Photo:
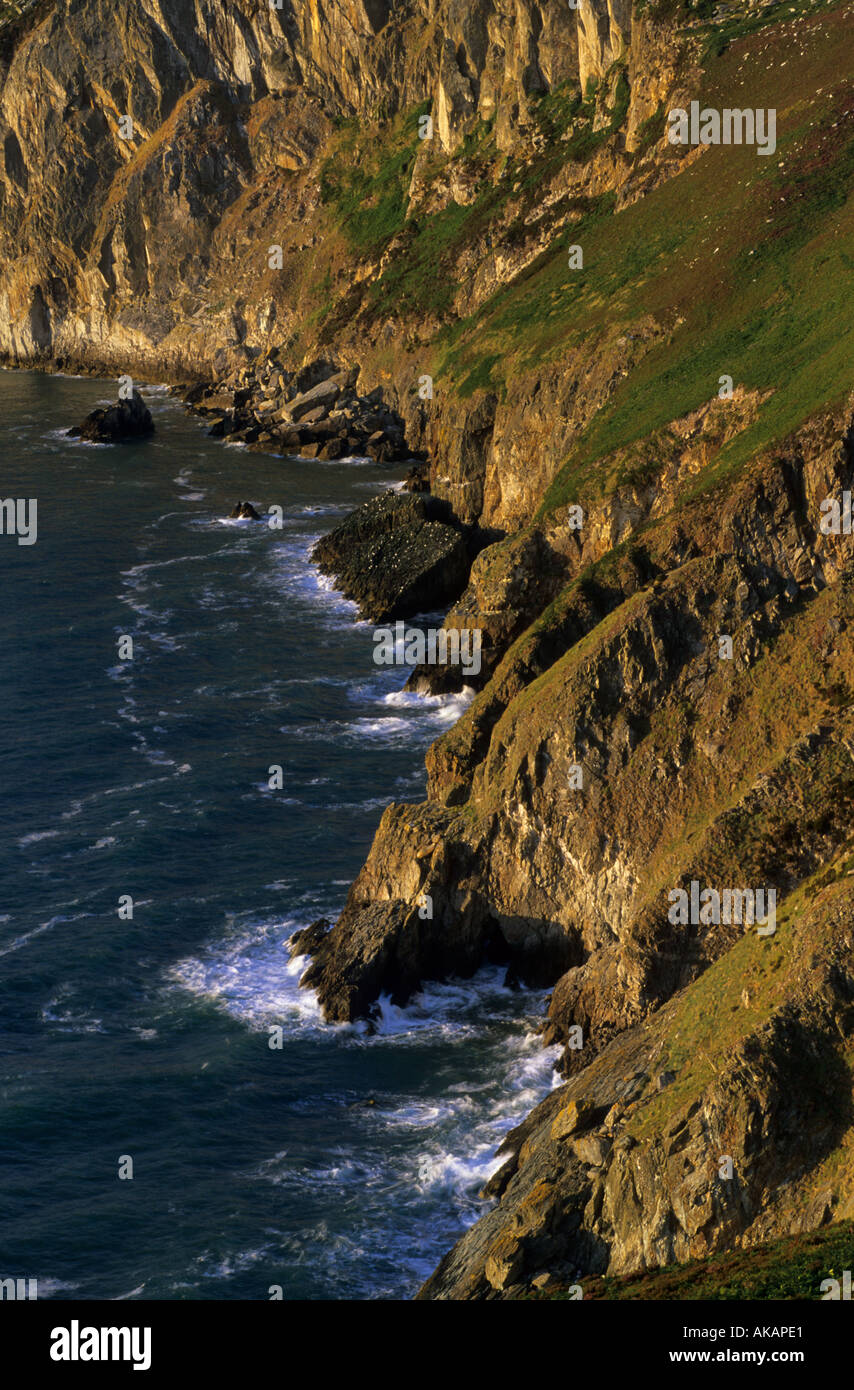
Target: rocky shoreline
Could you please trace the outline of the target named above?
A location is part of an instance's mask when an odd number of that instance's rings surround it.
[[[362,395],[355,390],[361,372],[358,366],[343,369],[319,359],[295,371],[283,366],[277,348],[213,383],[199,383],[178,389],[183,399],[199,413],[211,418],[210,436],[232,442],[243,442],[257,450],[298,454],[302,457],[333,460],[352,455],[368,457],[380,463],[419,462],[424,458],[407,447],[404,421],[384,403],[381,387]]]
[[[193,412],[211,420],[208,436],[230,443],[245,443],[251,450],[328,461],[360,456],[382,464],[410,465],[399,494],[391,489],[361,506],[316,545],[311,558],[345,596],[358,603],[361,617],[380,624],[448,608],[464,594],[474,558],[501,533],[462,523],[446,500],[431,495],[430,462],[426,454],[408,447],[403,419],[383,401],[382,387],[360,396],[356,388],[361,372],[359,365],[342,369],[325,360],[314,361],[296,371],[284,367],[280,351],[276,350],[214,382],[175,385],[172,390]],[[458,688],[458,668],[448,664],[430,670],[431,689]],[[417,671],[411,688],[419,688]]]
[[[570,584],[568,608],[553,614],[534,649],[509,642],[484,693],[428,754],[428,801],[389,807],[338,923],[317,925],[295,945],[313,958],[302,983],[317,991],[326,1019],[345,1022],[368,1016],[381,993],[402,1004],[427,980],[471,975],[485,959],[506,962],[515,978],[552,989],[543,1042],[563,1044],[566,1082],[511,1135],[505,1165],[483,1194],[499,1201],[460,1242],[422,1291],[425,1298],[517,1298],[541,1286],[545,1272],[565,1282],[682,1260],[850,1215],[851,1192],[824,1167],[845,1134],[844,1079],[807,1093],[795,1081],[817,1048],[831,1077],[847,1075],[843,1058],[854,1027],[850,887],[817,890],[847,873],[854,779],[849,703],[827,703],[820,693],[854,661],[849,567],[841,538],[821,529],[818,505],[854,486],[854,419],[849,408],[812,423],[781,452],[759,458],[718,512],[712,499],[699,499],[675,531],[667,520],[646,530],[643,545],[607,585]],[[789,905],[765,946],[750,925],[674,928],[667,901],[673,885],[727,881],[767,884]],[[716,1039],[696,1048],[696,999]],[[710,1156],[728,1154],[739,1182],[728,1186]],[[734,664],[719,660],[717,635],[732,632]],[[770,689],[781,708],[772,730],[762,710]],[[750,731],[758,724],[768,744],[760,754]],[[815,796],[823,808],[816,821],[803,811]],[[574,760],[583,776],[572,794]],[[702,828],[685,838],[685,822]]]
[[[745,874],[741,824],[774,825],[773,837],[752,844],[749,877],[791,899],[844,867],[854,784],[849,704],[824,701],[818,721],[812,699],[853,660],[848,569],[843,540],[820,527],[820,500],[854,486],[854,416],[848,408],[812,422],[779,452],[760,456],[720,509],[713,499],[697,499],[674,530],[666,512],[644,531],[619,567],[593,582],[561,541],[528,532],[523,552],[549,592],[563,584],[570,602],[542,627],[537,645],[518,644],[505,607],[482,692],[456,726],[430,748],[428,801],[388,807],[338,922],[317,922],[294,938],[290,949],[311,959],[300,984],[316,991],[327,1021],[369,1018],[381,993],[402,1005],[427,981],[471,976],[486,960],[506,964],[511,979],[552,990],[542,1041],[563,1044],[566,1082],[509,1135],[504,1164],[482,1194],[494,1204],[428,1280],[419,1298],[517,1298],[557,1283],[695,1257],[736,1240],[756,1245],[801,1221],[805,1230],[849,1212],[843,1188],[823,1178],[823,1165],[842,1133],[837,1083],[806,1098],[791,1075],[818,1046],[832,1075],[840,1066],[837,1044],[853,1028],[849,890],[843,885],[773,940],[786,1002],[768,1004],[751,1032],[751,1005],[767,988],[761,969],[745,994],[730,965],[757,937],[710,927],[684,938],[669,925],[665,885]],[[374,623],[454,602],[448,623],[473,610],[484,563],[519,543],[480,536],[428,493],[386,493],[361,507],[317,545],[315,558]],[[715,1082],[672,1043],[694,995],[716,989],[714,1016],[748,1009],[724,1082]],[[731,760],[725,784],[709,772],[725,740],[747,749],[758,706],[750,690],[767,667],[789,692],[786,717],[764,756],[758,785],[753,762],[734,807],[728,783],[741,775]],[[734,1103],[760,1119],[780,1153],[779,1163],[761,1162],[750,1145],[750,1120],[737,1136],[715,1137]],[[663,708],[671,721],[657,736],[656,761],[675,779],[666,797],[650,793],[654,771],[631,756]],[[729,1194],[702,1159],[710,1144],[728,1152],[741,1177],[737,1195]],[[566,651],[555,690],[520,714],[515,697],[554,669],[554,650]],[[696,845],[667,829],[690,818],[698,792],[705,802],[706,829]],[[735,634],[734,679],[709,656],[722,630]],[[804,819],[801,799],[813,787],[835,789],[815,824]],[[589,790],[571,804],[564,765],[579,758]],[[211,384],[187,393],[192,411],[225,395]],[[653,879],[646,865],[666,845],[670,866]],[[792,682],[787,676],[807,654],[816,667]],[[623,846],[619,878],[613,879],[613,843]],[[800,967],[805,940],[811,943],[811,970]],[[643,821],[633,814],[638,794],[647,798]],[[792,1144],[794,1133],[815,1133],[815,1141]],[[690,1187],[692,1215],[681,1211]],[[248,398],[233,409],[254,413]]]
[[[209,437],[247,444],[251,450],[332,461],[352,457],[369,458],[380,464],[409,464],[409,470],[402,484],[403,495],[389,491],[364,504],[317,544],[311,558],[345,596],[358,602],[361,616],[379,624],[447,607],[464,593],[473,559],[492,537],[458,521],[448,503],[430,495],[430,467],[426,455],[408,447],[403,419],[384,403],[382,387],[360,396],[356,388],[361,373],[358,365],[342,369],[325,360],[314,361],[296,371],[284,367],[278,349],[216,382],[174,387],[173,391],[193,412],[210,419]]]
[[[806,7],[739,1],[717,7],[554,0],[423,8],[355,4],[346,15],[239,2],[215,25],[203,9],[167,3],[133,26],[103,0],[58,7],[39,2],[3,31],[0,353],[7,362],[165,378],[220,440],[319,462],[363,456],[407,474],[403,487],[359,508],[316,546],[315,560],[370,621],[385,624],[445,609],[444,646],[477,632],[479,664],[469,683],[458,663],[423,660],[408,685],[426,695],[473,688],[466,712],[429,748],[424,802],[388,806],[338,922],[314,924],[298,941],[327,1020],[365,1019],[385,992],[402,1003],[425,981],[472,974],[485,959],[551,992],[543,1041],[561,1044],[564,1084],[511,1134],[488,1209],[426,1284],[425,1298],[513,1298],[558,1281],[653,1268],[854,1216],[854,983],[850,960],[854,738],[854,579],[850,520],[854,470],[850,314],[851,98],[837,59],[851,39],[851,0]],[[779,147],[765,160],[749,142],[673,144],[667,113],[707,107],[777,112]],[[721,894],[776,902],[774,931],[714,911]],[[713,912],[673,918],[673,894],[693,904],[702,889]],[[99,418],[87,425],[99,439],[121,433],[122,420]],[[116,90],[101,81],[106,53]]]

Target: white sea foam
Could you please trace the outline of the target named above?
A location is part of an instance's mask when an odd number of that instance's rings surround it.
[[[68,436],[67,428],[49,430],[43,435],[43,439],[60,440],[68,446],[76,448],[102,450],[108,450],[115,447],[109,443]]]
[[[289,958],[287,946],[296,924],[290,921],[258,923],[230,933],[224,940],[211,946],[201,956],[186,958],[174,964],[168,973],[170,983],[219,1006],[251,1027],[260,1028],[273,1024],[289,1026],[297,1031],[319,1026],[321,1018],[318,1002],[312,992],[298,989],[299,980],[308,962],[303,958]]]
[[[303,504],[287,511],[297,516],[309,517],[320,516],[345,516],[350,509],[346,505],[334,504]],[[313,537],[314,542],[320,537]]]
[[[474,699],[475,692],[472,687],[464,686],[460,692],[441,694],[422,694],[418,692],[402,690],[388,694],[384,698],[385,703],[395,708],[412,709],[426,709],[434,717],[446,721],[456,721]]]
[[[351,466],[376,466],[375,461],[367,456],[354,455],[345,455],[333,460],[315,459],[310,460],[313,466],[322,467],[332,467],[344,464]],[[353,486],[366,486],[377,488],[377,484],[372,482],[368,484],[356,484]]]
[[[416,1288],[463,1229],[484,1212],[479,1189],[504,1161],[497,1151],[507,1133],[555,1084],[554,1064],[559,1048],[543,1049],[529,1022],[543,1006],[540,993],[511,994],[503,985],[503,971],[487,967],[470,980],[428,986],[402,1010],[383,1000],[379,1029],[372,1033],[339,1030],[338,1046],[384,1048],[428,1044],[435,1065],[472,1079],[441,1086],[441,1071],[432,1075],[429,1096],[409,1091],[391,1092],[349,1101],[329,1094],[327,1104],[344,1106],[339,1139],[320,1162],[306,1163],[302,1148],[281,1149],[258,1165],[250,1176],[273,1185],[302,1209],[317,1201],[317,1193],[335,1194],[326,1203],[328,1218],[316,1229],[308,1222],[291,1237],[300,1257],[314,1269],[328,1296],[401,1297],[401,1289]],[[453,1066],[455,1043],[464,1044],[464,1058]]]
[[[359,481],[352,485],[356,488],[364,490],[369,489],[378,494],[388,491],[396,492],[401,490],[402,483],[396,483],[384,478],[380,480]],[[366,462],[373,462],[371,459]]]
[[[358,605],[345,598],[334,588],[331,578],[322,574],[309,560],[310,554],[320,535],[302,535],[298,538],[292,537],[269,549],[270,567],[266,577],[266,583],[280,595],[283,590],[291,597],[296,596],[318,615],[326,629],[351,631],[363,627],[367,630],[369,625],[358,618]]]
[[[18,839],[17,843],[19,847],[23,848],[46,839],[57,837],[61,832],[57,829],[51,829],[43,831],[30,833]]]
[[[49,1277],[37,1276],[38,1299],[50,1298],[60,1294],[66,1294],[80,1287],[79,1284]]]
[[[264,781],[253,784],[255,792],[265,797],[275,801],[279,805],[299,805],[303,804],[299,799],[283,795],[281,791],[270,787],[268,781]],[[246,793],[242,799],[246,799]]]
[[[141,562],[121,572],[121,576],[131,586],[138,587],[140,583],[145,582],[147,575],[152,571],[184,564],[202,562],[207,563],[211,560],[221,555],[234,553],[235,547],[231,545],[221,547],[217,550],[210,553],[193,553],[161,560]]]
[[[97,802],[107,797],[125,795],[130,792],[141,790],[171,782],[172,778],[168,776],[161,776],[108,788],[90,794],[85,797],[73,799],[70,804],[70,809],[61,813],[61,820],[73,819],[84,813],[84,809],[88,804]],[[138,815],[139,811],[131,811],[130,815]]]
[[[102,1019],[93,1017],[84,1011],[78,1011],[62,1006],[62,994],[49,1002],[41,1008],[41,1017],[46,1023],[54,1025],[53,1031],[67,1034],[80,1035],[103,1034],[105,1030]]]
[[[426,694],[401,688],[402,682],[406,680],[411,668],[389,667],[368,678],[362,678],[351,682],[348,695],[353,702],[364,704],[380,704],[390,709],[415,715],[417,719],[443,725],[455,722],[472,702],[475,692],[471,686],[465,686],[458,693]]]
[[[207,1250],[195,1258],[195,1274],[206,1279],[229,1279],[238,1274],[254,1268],[258,1263],[268,1260],[273,1256],[275,1248],[271,1243],[258,1247],[236,1252],[224,1257]]]
[[[184,649],[184,643],[178,641],[178,639],[163,633],[154,632],[150,632],[145,635],[145,640],[151,644],[166,651],[177,651]],[[196,634],[189,634],[193,636]]]
[[[61,914],[54,915],[46,922],[41,924],[16,938],[10,943],[0,948],[0,957],[10,954],[25,947],[28,943],[42,934],[51,930],[61,924],[77,921],[93,915],[89,913],[85,912],[71,915]]]
[[[462,697],[445,696],[437,706],[421,708],[417,703],[407,708],[412,711],[407,718],[403,715],[378,714],[373,717],[364,716],[350,721],[336,720],[317,720],[309,724],[280,727],[280,732],[288,738],[311,743],[333,741],[342,746],[352,746],[364,743],[377,743],[398,747],[423,747],[432,742],[439,730],[455,722],[465,705]]]
[[[228,931],[223,939],[213,941],[201,955],[186,958],[173,965],[168,973],[169,982],[218,1005],[251,1028],[259,1029],[277,1023],[303,1032],[306,1025],[325,1028],[314,992],[298,988],[308,962],[306,957],[290,957],[287,948],[297,924],[289,919],[281,921],[261,921]],[[377,1003],[372,1020],[334,1026],[344,1045],[377,1047],[419,1044],[427,1037],[459,1043],[478,1035],[486,1025],[505,1019],[512,1009],[518,1009],[520,999],[532,1007],[540,994],[515,995],[503,984],[505,972],[502,967],[485,967],[469,980],[453,980],[426,985],[402,1008],[383,995]],[[333,918],[337,915],[333,908],[325,914]]]
[[[392,799],[389,795],[381,797],[369,798],[354,802],[337,802],[328,804],[326,810],[333,811],[367,812],[387,807]]]

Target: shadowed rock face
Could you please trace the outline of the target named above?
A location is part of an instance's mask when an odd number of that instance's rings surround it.
[[[470,562],[469,545],[460,527],[447,523],[447,509],[424,495],[398,495],[387,493],[361,506],[318,543],[311,557],[324,573],[333,575],[339,590],[359,604],[361,616],[375,622],[387,622],[444,607],[461,593],[466,583]]]
[[[260,520],[260,515],[251,502],[243,501],[239,501],[229,514],[230,519],[237,519]]]

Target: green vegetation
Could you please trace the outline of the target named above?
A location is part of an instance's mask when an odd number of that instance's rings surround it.
[[[476,234],[475,230],[489,204],[489,194],[482,194],[473,205],[464,206],[453,203],[441,211],[411,221],[407,226],[409,238],[405,251],[394,260],[371,288],[372,303],[377,308],[387,311],[442,314],[449,309],[456,287],[451,269],[462,247]]]
[[[353,313],[429,325],[432,342],[428,367],[445,389],[464,397],[485,389],[506,397],[508,385],[578,352],[580,371],[588,361],[613,363],[605,402],[560,465],[541,505],[541,517],[572,501],[588,504],[619,483],[642,484],[678,446],[667,426],[717,397],[721,376],[764,397],[755,415],[732,438],[710,441],[709,458],[685,490],[705,491],[732,478],[756,452],[781,442],[813,412],[837,404],[848,390],[854,331],[849,307],[854,287],[854,261],[851,256],[854,141],[849,134],[851,99],[839,74],[838,53],[846,32],[841,7],[793,0],[770,11],[712,25],[710,1],[665,0],[651,8],[656,16],[682,18],[700,36],[715,37],[721,52],[707,54],[703,103],[778,110],[777,151],[765,158],[750,146],[710,148],[652,191],[618,211],[616,193],[558,198],[547,214],[564,222],[551,238],[543,238],[542,191],[572,162],[588,160],[625,126],[630,91],[620,64],[586,97],[569,85],[530,98],[532,116],[541,138],[539,153],[517,160],[498,151],[492,122],[477,123],[451,158],[416,137],[423,106],[368,129],[356,120],[342,124],[322,172],[322,197],[350,248],[377,262],[394,238],[394,254],[340,306],[345,318]],[[506,251],[543,239],[547,246],[474,312],[457,320],[452,311],[469,270],[469,253],[489,242]],[[635,163],[665,138],[663,104],[637,129]],[[450,172],[469,189],[465,201],[448,201],[443,187]],[[417,155],[420,189],[417,209],[407,217],[408,191]],[[789,63],[793,41],[790,17],[815,16],[799,25],[798,62]],[[312,318],[327,332],[341,319],[335,306]],[[583,247],[583,269],[569,269],[568,247]],[[679,153],[664,146],[658,158],[679,160]],[[597,110],[608,115],[602,129],[594,131]]]
[[[813,411],[838,402],[849,388],[854,332],[848,307],[854,286],[851,261],[844,249],[852,234],[851,188],[854,183],[854,143],[843,122],[851,101],[822,74],[830,86],[805,115],[803,108],[780,129],[777,155],[767,161],[746,148],[712,149],[683,174],[600,228],[585,276],[576,280],[573,295],[580,331],[601,326],[603,306],[624,311],[628,321],[652,312],[668,329],[614,394],[560,472],[544,500],[543,512],[597,493],[602,461],[613,451],[639,441],[715,396],[722,373],[746,387],[772,391],[755,423],[722,448],[696,484],[703,490],[730,475],[762,447],[781,440]],[[554,295],[543,283],[537,286],[540,314],[554,310]],[[517,321],[537,318],[530,301],[513,305]],[[819,59],[813,80],[821,87]]]
[[[658,106],[655,112],[638,126],[637,135],[637,141],[634,153],[635,160],[642,158],[658,142],[662,140],[662,133],[666,128],[666,112],[665,105],[662,101]]]
[[[377,259],[394,236],[402,239],[396,253],[368,289],[369,303],[376,314],[448,315],[459,280],[459,263],[467,248],[477,244],[493,227],[501,226],[500,237],[511,245],[530,235],[524,220],[538,202],[544,183],[569,163],[586,161],[626,123],[630,93],[624,65],[616,65],[608,77],[614,93],[608,121],[595,132],[596,100],[582,100],[580,93],[568,84],[532,98],[534,120],[545,141],[542,155],[523,163],[500,155],[494,141],[493,123],[480,121],[449,160],[428,151],[431,161],[421,174],[427,184],[444,174],[448,163],[467,170],[474,194],[468,203],[451,202],[439,210],[406,216],[408,188],[418,148],[418,118],[428,110],[426,104],[368,133],[358,121],[343,122],[321,173],[321,195],[354,251]],[[463,371],[463,395],[490,381],[488,363],[497,364],[501,354],[487,352]],[[577,201],[580,209],[602,215],[612,210],[612,198]],[[454,326],[447,326],[440,340],[447,350],[453,345]],[[565,234],[555,243],[559,249],[571,244]]]
[[[430,107],[425,103],[389,123],[382,139],[366,139],[362,123],[356,119],[342,123],[334,152],[323,164],[320,179],[322,201],[334,209],[336,220],[353,246],[363,254],[378,255],[391,238],[404,228],[408,185],[418,148],[418,120]]]
[[[586,161],[624,125],[629,109],[630,93],[625,64],[615,63],[603,81],[602,87],[614,86],[613,105],[606,109],[609,119],[598,131],[593,129],[597,110],[596,95],[599,89],[594,85],[582,99],[580,92],[570,84],[564,84],[539,97],[534,107],[534,117],[539,130],[548,143],[545,159],[536,162],[528,177],[539,184],[561,164]]]
[[[821,0],[784,0],[784,3],[770,6],[760,13],[746,13],[704,27],[705,40],[701,53],[701,61],[705,64],[722,55],[733,42],[757,33],[770,25],[774,25],[809,14],[814,14],[821,5]],[[700,0],[695,12],[698,18],[707,18],[712,14],[716,6],[708,0]],[[707,5],[708,9],[700,10],[700,6]],[[832,5],[836,0],[825,0]]]
[[[639,14],[647,14],[657,22],[669,22],[687,29],[693,28],[703,40],[700,59],[705,63],[721,56],[733,41],[755,34],[769,26],[783,23],[791,19],[815,13],[822,0],[787,0],[769,5],[759,12],[752,10],[714,22],[712,18],[718,6],[718,0],[634,0]],[[836,0],[825,0],[832,5]]]

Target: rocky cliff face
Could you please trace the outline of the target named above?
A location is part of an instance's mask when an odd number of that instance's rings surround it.
[[[837,538],[820,535],[817,499],[851,486],[850,424],[833,417],[807,436],[816,451],[807,463],[784,459],[760,462],[730,494],[725,510],[706,500],[682,515],[675,536],[671,517],[649,530],[607,584],[582,577],[566,585],[561,602],[508,652],[485,689],[452,731],[433,746],[428,757],[430,804],[389,810],[343,916],[317,953],[311,977],[330,1018],[349,1018],[384,989],[401,997],[420,975],[402,960],[413,932],[425,941],[422,977],[462,967],[499,943],[521,975],[555,982],[549,1036],[565,1038],[570,1024],[583,1027],[585,1056],[689,982],[739,935],[718,925],[673,933],[666,892],[692,880],[767,885],[783,897],[845,841],[852,774],[847,704],[819,694],[845,678],[847,620],[826,608],[846,587]],[[417,908],[426,893],[433,913],[427,922]],[[721,656],[720,635],[731,638],[732,656]],[[814,830],[806,806],[822,804]],[[821,800],[832,785],[832,806]]]
[[[498,152],[527,150],[536,134],[530,105],[537,97],[578,81],[576,16],[559,0],[535,4],[334,3],[323,7],[286,0],[279,8],[264,0],[139,3],[120,9],[101,0],[36,0],[7,22],[0,74],[0,135],[3,151],[0,229],[0,353],[15,361],[73,360],[79,364],[191,377],[212,373],[286,337],[288,326],[306,317],[292,292],[317,292],[307,252],[330,230],[320,207],[320,159],[330,135],[345,120],[361,131],[420,106],[433,118],[433,139],[410,138],[414,191],[424,171],[422,154],[450,155],[479,121],[492,123]],[[270,245],[282,247],[282,272],[271,271]],[[371,260],[361,274],[376,275]]]
[[[804,1233],[852,1214],[850,1154],[851,1044],[854,1010],[849,859],[830,868],[795,904],[772,945],[745,938],[691,990],[615,1042],[576,1080],[555,1091],[507,1138],[504,1164],[486,1189],[499,1202],[458,1244],[423,1288],[420,1298],[514,1298],[547,1277],[566,1286],[602,1273],[619,1274],[701,1257],[723,1249],[746,1249],[781,1231]]]
[[[430,497],[380,503],[327,539],[320,556],[370,613],[410,612],[428,591],[451,603],[447,631],[480,633],[484,656],[467,713],[429,750],[427,800],[388,808],[339,921],[301,936],[307,975],[330,1020],[366,1016],[383,992],[403,1001],[426,979],[471,973],[487,958],[552,991],[543,1039],[563,1044],[564,1085],[513,1133],[486,1212],[427,1284],[425,1297],[513,1297],[546,1274],[566,1281],[640,1269],[813,1227],[849,1214],[851,1121],[850,832],[854,778],[851,492],[854,486],[850,311],[854,105],[838,57],[851,44],[851,4],[728,6],[710,16],[692,4],[477,0],[344,0],[334,4],[149,0],[121,9],[98,0],[23,0],[0,9],[0,353],[11,363],[69,364],[188,382],[217,433],[330,458],[358,444],[379,459],[427,455],[414,483]],[[665,113],[692,103],[776,111],[776,147],[668,144]],[[695,886],[775,902],[776,921],[670,912]],[[460,674],[433,664],[414,673],[415,688],[452,689]]]
[[[632,13],[631,0],[607,0],[607,4],[595,3],[590,0],[582,0],[577,8],[578,22],[578,47],[579,79],[583,91],[591,79],[602,79],[613,65],[626,57],[631,45]]]

